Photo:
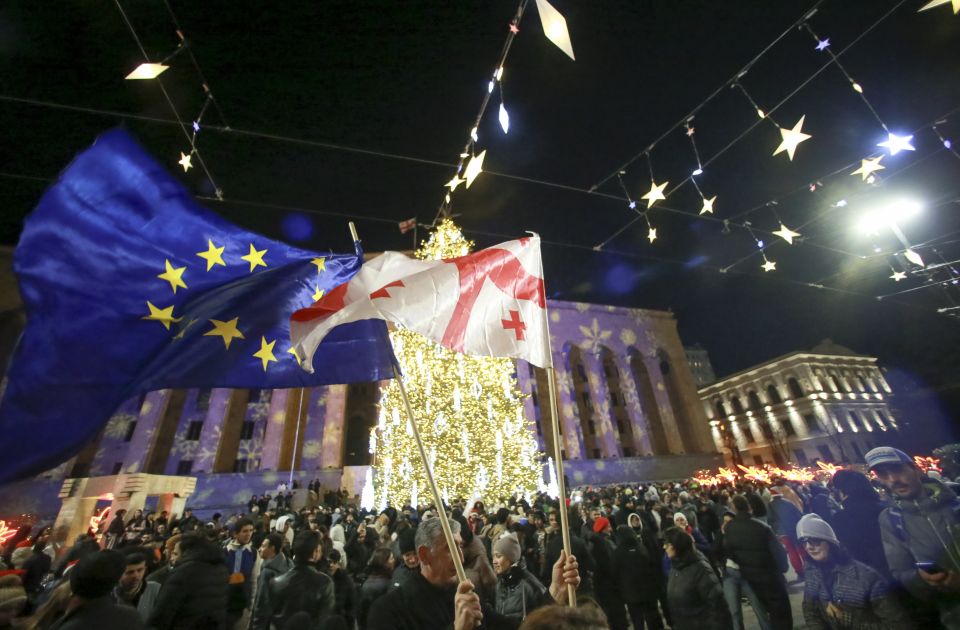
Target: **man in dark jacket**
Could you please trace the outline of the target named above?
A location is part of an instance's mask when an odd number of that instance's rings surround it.
[[[230,629],[239,621],[251,604],[252,592],[252,572],[256,559],[256,552],[253,548],[251,541],[255,529],[252,519],[244,517],[237,520],[234,526],[234,538],[226,546],[224,556],[224,562],[230,572],[227,608],[227,624]]]
[[[180,541],[181,557],[162,587],[147,625],[158,630],[225,629],[228,581],[229,573],[223,562],[223,556],[219,548],[198,531],[183,535]]]
[[[738,495],[732,500],[736,515],[734,520],[726,525],[723,538],[723,552],[726,558],[733,560],[739,568],[741,574],[770,614],[771,626],[779,630],[790,630],[792,626],[791,606],[783,574],[787,569],[786,552],[769,526],[752,518],[750,506],[745,497]]]
[[[592,552],[596,568],[594,576],[595,586],[595,597],[606,614],[611,630],[626,630],[627,624],[624,603],[620,593],[614,559],[616,550],[611,538],[612,534],[612,527],[607,517],[599,516],[594,520],[593,527],[595,536],[592,548]]]
[[[142,630],[144,626],[136,610],[115,604],[110,594],[123,574],[126,566],[126,561],[121,553],[111,550],[105,550],[86,555],[70,570],[70,588],[72,593],[65,615],[50,628],[53,630],[78,630],[122,628],[132,630]]]
[[[270,622],[269,614],[265,609],[264,603],[267,597],[268,586],[271,580],[289,571],[294,566],[283,552],[283,537],[274,531],[264,538],[260,546],[259,553],[262,563],[254,591],[252,613],[251,630],[268,630]]]
[[[768,508],[768,522],[787,551],[789,560],[798,576],[802,581],[804,569],[802,558],[796,536],[796,527],[802,515],[800,511],[794,504],[787,500],[778,488],[771,489],[772,498]]]
[[[879,515],[886,507],[867,477],[858,471],[847,469],[843,469],[836,472],[830,483],[840,496],[842,509],[833,513],[832,518],[828,521],[842,546],[854,559],[872,567],[886,577],[890,577],[889,569],[884,553],[880,530]]]
[[[263,604],[275,627],[280,628],[293,616],[301,612],[306,612],[315,624],[332,613],[335,605],[333,580],[315,567],[324,555],[320,533],[312,530],[305,530],[296,535],[293,545],[293,569],[271,580],[266,590]]]

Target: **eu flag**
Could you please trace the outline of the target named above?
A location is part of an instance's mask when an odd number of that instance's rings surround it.
[[[27,314],[27,327],[16,350],[0,406],[0,432],[7,456],[0,458],[0,482],[23,477],[54,467],[78,452],[99,431],[123,400],[155,389],[201,387],[284,388],[390,379],[393,357],[383,321],[365,321],[340,327],[320,346],[312,375],[301,370],[289,340],[289,315],[310,304],[332,288],[347,281],[360,269],[362,253],[326,254],[302,250],[243,230],[198,205],[186,189],[121,129],[103,133],[92,147],[79,155],[47,192],[27,219],[13,260]]]

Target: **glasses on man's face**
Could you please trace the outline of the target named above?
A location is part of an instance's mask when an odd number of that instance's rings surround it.
[[[811,546],[816,547],[821,545],[826,544],[827,541],[817,538],[808,537],[806,538],[799,539],[800,544],[807,546]]]

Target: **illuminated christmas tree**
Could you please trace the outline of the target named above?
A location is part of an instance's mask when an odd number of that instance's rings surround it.
[[[509,359],[466,356],[446,349],[411,331],[397,330],[390,334],[395,352],[405,376],[404,382],[438,486],[445,500],[476,497],[492,504],[517,492],[530,493],[535,491],[541,478],[541,457],[531,427],[523,414],[522,393],[517,389],[514,362]],[[392,381],[382,392],[378,423],[371,436],[371,450],[375,455],[377,505],[382,508],[388,501],[395,506],[420,499],[425,503],[429,501],[429,486],[397,384]],[[474,246],[449,219],[443,221],[416,253],[420,259],[442,259],[466,255]]]

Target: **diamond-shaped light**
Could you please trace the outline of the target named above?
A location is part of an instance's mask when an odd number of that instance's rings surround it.
[[[169,66],[161,64],[151,63],[142,63],[124,78],[127,80],[145,80],[154,79],[167,70]]]

